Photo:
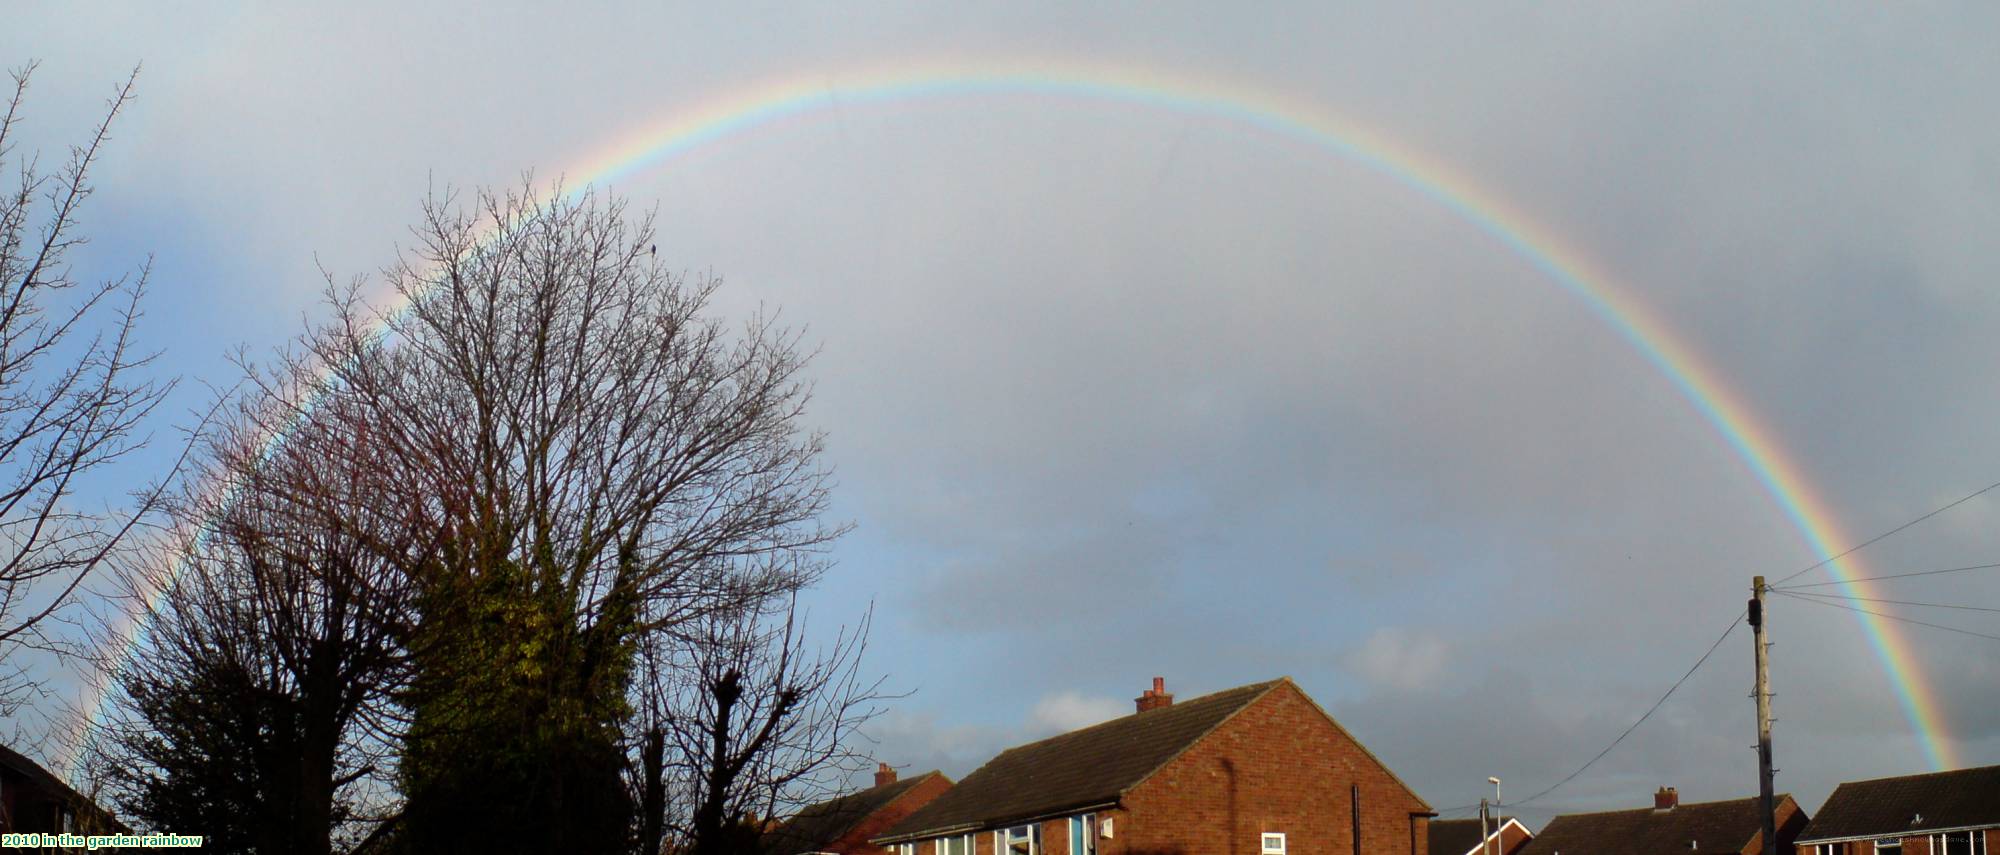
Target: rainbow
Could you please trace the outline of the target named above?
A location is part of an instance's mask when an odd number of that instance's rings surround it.
[[[722,93],[627,133],[567,171],[574,195],[639,176],[704,147],[790,119],[845,109],[1000,95],[1135,105],[1250,129],[1309,147],[1370,171],[1434,203],[1544,275],[1632,347],[1699,415],[1797,530],[1816,559],[1834,556],[1855,542],[1794,459],[1738,392],[1653,310],[1520,209],[1414,148],[1333,114],[1319,104],[1267,89],[1146,69],[1066,61],[954,61],[899,64],[874,73],[782,78]],[[1915,660],[1900,627],[1874,615],[1856,615],[1897,694],[1903,711],[1933,768],[1959,767],[1936,691]],[[93,737],[108,702],[108,680],[99,680],[83,708],[92,712],[71,739],[73,746]],[[1833,579],[1866,596],[1859,561],[1846,557],[1825,564]],[[118,667],[129,661],[144,634],[137,622],[113,636]],[[281,435],[268,438],[267,449],[284,442]],[[384,312],[401,312],[405,305],[389,305]]]

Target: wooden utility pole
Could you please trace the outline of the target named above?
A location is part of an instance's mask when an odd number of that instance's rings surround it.
[[[1482,837],[1481,844],[1481,849],[1482,855],[1486,852],[1487,848],[1486,839],[1489,834],[1487,830],[1489,813],[1488,801],[1482,797],[1480,804],[1480,817]]]
[[[1753,577],[1753,596],[1748,605],[1748,618],[1753,631],[1755,651],[1755,698],[1758,734],[1760,816],[1762,829],[1762,855],[1776,855],[1774,800],[1774,771],[1772,765],[1772,732],[1768,663],[1768,645],[1764,609],[1767,587],[1764,576]]]

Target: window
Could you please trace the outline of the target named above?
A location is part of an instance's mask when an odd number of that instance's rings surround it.
[[[1266,832],[1261,835],[1261,855],[1285,855],[1286,849],[1286,835],[1282,833],[1274,833]]]
[[[1070,855],[1097,855],[1097,821],[1094,814],[1083,814],[1069,818],[1069,839]]]
[[[994,832],[996,855],[1039,855],[1039,827],[1035,825],[1022,825]]]
[[[916,855],[915,850],[915,843],[905,843],[895,844],[895,849],[896,855]]]
[[[936,841],[936,855],[974,855],[973,835],[967,834],[959,836],[940,838]]]
[[[1874,841],[1874,849],[1875,855],[1901,855],[1902,842],[1901,838],[1885,838]]]
[[[1985,835],[1984,831],[1969,831],[1930,835],[1931,855],[1986,855]]]
[[[1816,845],[1815,850],[1816,855],[1844,855],[1843,851],[1844,843],[1824,843]]]

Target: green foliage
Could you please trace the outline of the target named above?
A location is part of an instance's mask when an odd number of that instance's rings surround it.
[[[441,580],[424,598],[426,616],[417,642],[419,675],[408,696],[415,722],[405,744],[402,785],[409,800],[404,829],[405,850],[424,853],[543,851],[610,852],[623,848],[632,807],[622,775],[621,725],[631,714],[626,699],[632,671],[635,616],[629,606],[613,606],[586,622],[574,613],[575,597],[548,566],[534,573],[509,560],[479,572]]]

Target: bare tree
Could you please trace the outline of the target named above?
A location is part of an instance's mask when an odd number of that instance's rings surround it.
[[[409,671],[403,643],[412,598],[400,570],[373,550],[411,536],[401,519],[322,518],[318,510],[353,503],[377,487],[369,448],[353,444],[337,458],[306,454],[320,434],[340,430],[340,400],[321,401],[312,419],[291,426],[290,442],[273,442],[256,428],[271,399],[251,395],[206,435],[199,468],[170,506],[179,533],[160,553],[136,567],[130,585],[142,603],[153,589],[164,593],[148,610],[145,661],[116,675],[124,713],[101,742],[124,809],[153,828],[204,829],[218,851],[328,853],[336,838],[362,835],[370,806],[361,789],[392,776],[395,697]],[[356,523],[369,526],[366,538],[355,534]]]
[[[133,432],[173,385],[134,377],[152,358],[135,350],[134,334],[148,271],[89,285],[74,278],[69,255],[87,240],[80,232],[80,211],[93,190],[89,179],[115,119],[131,99],[137,71],[115,90],[102,120],[54,174],[39,173],[37,157],[14,158],[33,65],[12,73],[13,91],[0,122],[0,172],[17,172],[19,182],[0,198],[0,662],[13,650],[61,646],[45,629],[46,622],[121,543],[147,511],[152,497],[142,497],[140,507],[122,513],[89,511],[77,503],[76,491],[85,475],[131,453],[143,444]],[[30,684],[15,671],[0,689],[0,709],[19,702]]]
[[[349,828],[365,851],[626,851],[637,832],[654,852],[668,835],[718,851],[745,819],[805,799],[859,760],[846,747],[879,694],[857,676],[867,622],[811,650],[788,603],[825,571],[823,551],[845,528],[820,522],[828,494],[819,435],[801,426],[807,397],[799,338],[762,315],[735,329],[706,316],[717,282],[670,275],[653,260],[649,219],[627,221],[621,202],[522,192],[483,196],[470,214],[447,198],[429,204],[414,253],[388,272],[402,308],[371,310],[356,285],[328,288],[332,318],[262,367],[245,363],[250,391],[204,449],[205,469],[172,506],[182,526],[176,552],[150,567],[179,567],[151,621],[157,664],[128,670],[122,682],[136,726],[122,738],[142,814],[196,791],[219,824],[238,823],[241,849],[323,851],[328,825]],[[387,810],[363,811],[343,787],[364,786],[393,766]],[[237,782],[216,775],[229,757],[255,758]],[[175,765],[193,770],[184,787],[168,786]]]
[[[306,490],[298,500],[397,568],[416,599],[403,639],[412,665],[398,765],[405,811],[395,833],[403,847],[424,851],[625,847],[631,806],[621,777],[635,650],[643,640],[714,616],[753,610],[813,582],[823,569],[818,555],[844,528],[822,523],[829,475],[819,461],[823,439],[801,425],[808,394],[797,335],[760,316],[736,330],[706,315],[715,280],[689,280],[661,269],[651,252],[651,219],[628,220],[622,202],[523,191],[481,197],[469,213],[448,197],[428,204],[415,251],[387,273],[402,307],[389,313],[367,308],[354,288],[334,290],[334,318],[268,371],[269,384],[313,391],[274,399],[296,404],[257,413],[265,432],[287,435],[286,447],[307,458],[337,458],[364,444],[377,474],[369,494],[331,499]],[[336,397],[343,415],[320,431],[286,433]],[[377,519],[407,520],[413,538],[370,541]]]
[[[825,647],[810,648],[794,600],[774,612],[764,609],[706,618],[693,630],[646,649],[636,729],[641,737],[633,778],[644,796],[637,852],[658,855],[669,831],[679,851],[700,855],[753,852],[771,817],[824,798],[868,762],[854,747],[859,727],[880,711],[881,681],[860,676],[870,618],[840,632]]]

